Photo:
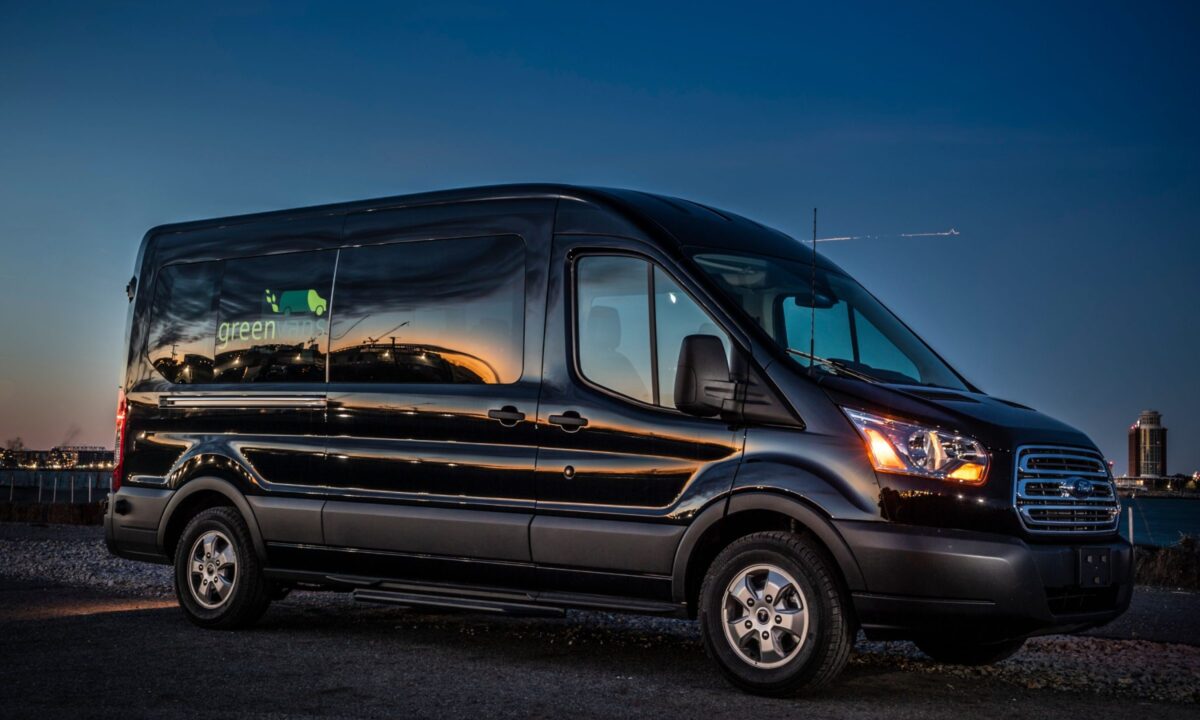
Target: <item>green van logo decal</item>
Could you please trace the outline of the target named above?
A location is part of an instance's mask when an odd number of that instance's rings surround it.
[[[224,351],[233,343],[236,347],[262,345],[267,346],[284,345],[298,347],[312,345],[319,338],[324,336],[328,328],[328,300],[320,295],[316,289],[299,289],[278,291],[268,288],[263,291],[260,314],[220,322],[217,331],[217,351]]]
[[[319,317],[324,315],[327,309],[327,300],[321,297],[315,289],[299,290],[289,290],[281,292],[278,296],[270,289],[265,289],[265,300],[273,312],[287,316],[294,314],[309,312]]]

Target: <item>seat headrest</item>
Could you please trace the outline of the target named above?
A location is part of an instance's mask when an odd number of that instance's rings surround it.
[[[620,317],[615,307],[601,306],[592,306],[588,315],[586,332],[591,345],[596,349],[613,350],[620,344],[621,334]]]

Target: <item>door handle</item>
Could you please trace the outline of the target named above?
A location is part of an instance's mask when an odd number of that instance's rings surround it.
[[[488,412],[488,418],[500,421],[501,424],[507,427],[514,426],[525,419],[525,414],[512,405],[506,405],[499,409],[490,409]]]
[[[549,416],[548,421],[552,424],[558,425],[568,432],[576,432],[580,428],[588,425],[588,420],[580,416],[578,412],[571,410],[558,415],[553,415]]]

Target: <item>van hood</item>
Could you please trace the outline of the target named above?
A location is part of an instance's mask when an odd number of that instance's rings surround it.
[[[974,437],[993,450],[1010,450],[1021,445],[1036,444],[1058,444],[1097,449],[1094,443],[1081,431],[1022,404],[990,396],[982,393],[921,386],[869,383],[859,380],[834,376],[820,378],[819,384],[833,402],[841,406],[855,408],[901,419],[921,421]]]

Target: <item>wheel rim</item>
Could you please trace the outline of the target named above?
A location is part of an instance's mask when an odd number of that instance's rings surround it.
[[[765,669],[780,667],[794,658],[803,647],[808,629],[807,603],[798,582],[786,571],[772,564],[757,564],[740,571],[727,586],[722,605],[722,618],[726,640],[741,660],[755,667]]]
[[[237,580],[237,567],[238,561],[235,548],[227,536],[219,530],[211,530],[202,534],[194,543],[189,554],[189,588],[194,599],[203,607],[210,610],[219,608],[225,604],[231,596]]]

